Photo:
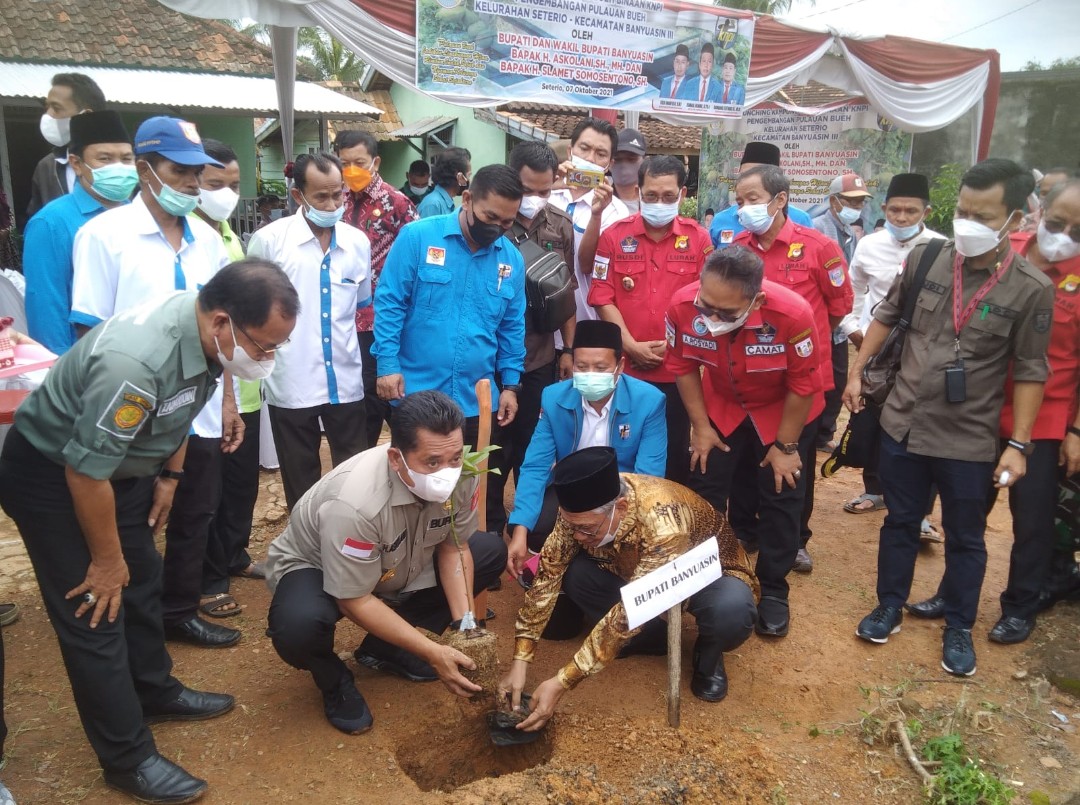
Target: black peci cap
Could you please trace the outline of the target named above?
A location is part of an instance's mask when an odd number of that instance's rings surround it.
[[[553,469],[552,480],[560,507],[568,513],[582,513],[607,505],[618,497],[621,485],[616,454],[614,448],[598,446],[577,451],[558,462]]]

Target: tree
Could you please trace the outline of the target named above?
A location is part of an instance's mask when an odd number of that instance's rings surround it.
[[[1062,58],[1058,58],[1053,60],[1048,67],[1044,67],[1040,60],[1029,60],[1023,67],[1023,71],[1038,71],[1055,70],[1076,69],[1080,68],[1080,56],[1075,56],[1068,59]]]
[[[335,80],[344,83],[358,83],[366,65],[358,56],[320,28],[310,27],[298,28],[298,61],[310,67],[318,76],[320,80]],[[227,20],[225,21],[239,32],[265,45],[270,45],[269,33],[267,25],[241,20]]]

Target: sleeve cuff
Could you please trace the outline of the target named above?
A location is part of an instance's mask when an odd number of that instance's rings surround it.
[[[69,317],[69,322],[72,324],[86,326],[91,328],[101,323],[103,319],[98,318],[86,313],[72,310]]]
[[[381,356],[375,356],[378,364],[377,368],[379,376],[384,376],[396,374],[402,374],[401,368],[396,356],[392,357],[385,357]]]
[[[576,687],[579,683],[585,679],[587,675],[577,666],[576,662],[572,661],[559,670],[557,674],[557,679],[565,690],[571,690]]]
[[[526,638],[518,637],[515,642],[514,660],[520,660],[531,663],[534,658],[536,641],[531,638]]]
[[[518,385],[521,381],[521,371],[514,369],[504,369],[500,371],[500,378],[503,386],[512,385]]]

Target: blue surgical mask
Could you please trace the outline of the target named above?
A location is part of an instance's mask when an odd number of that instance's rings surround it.
[[[199,195],[189,195],[178,191],[163,182],[151,165],[150,169],[155,178],[161,183],[161,188],[158,192],[150,191],[165,213],[178,217],[184,217],[191,213],[197,205],[199,200]]]
[[[755,234],[762,234],[770,229],[777,213],[769,214],[768,207],[770,202],[762,204],[745,205],[738,210],[737,215],[740,224],[746,229]]]
[[[611,394],[615,388],[617,379],[615,373],[605,372],[575,372],[573,374],[573,386],[587,402],[596,402]]]
[[[641,214],[645,222],[651,226],[659,228],[668,226],[674,219],[678,213],[679,207],[679,202],[668,204],[659,202],[653,203],[641,202],[640,209]]]
[[[886,220],[884,225],[886,229],[894,239],[900,242],[906,242],[920,233],[922,224],[921,221],[915,224],[905,227],[899,227]]]
[[[93,191],[106,200],[118,202],[128,200],[138,183],[138,173],[134,165],[122,163],[113,163],[97,168],[91,169]]]
[[[301,196],[307,206],[304,207],[304,215],[311,223],[318,227],[327,229],[332,228],[340,221],[344,213],[344,203],[331,213],[314,208],[301,192]]]
[[[860,219],[861,215],[861,210],[845,206],[841,206],[841,208],[837,214],[838,219],[845,224],[850,226]]]

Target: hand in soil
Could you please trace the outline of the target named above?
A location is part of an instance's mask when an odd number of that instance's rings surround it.
[[[566,691],[556,676],[552,677],[539,685],[532,695],[532,713],[518,725],[517,729],[529,732],[534,732],[543,728],[552,717],[562,696]]]
[[[460,672],[460,668],[475,670],[477,666],[471,659],[461,652],[448,646],[436,644],[435,649],[429,661],[439,678],[451,693],[467,698],[482,690],[481,686],[469,681]]]
[[[515,658],[508,674],[498,684],[498,704],[501,710],[508,703],[511,712],[517,711],[521,703],[522,692],[526,683],[529,663]]]

